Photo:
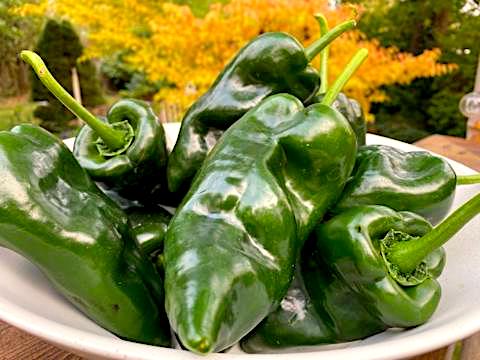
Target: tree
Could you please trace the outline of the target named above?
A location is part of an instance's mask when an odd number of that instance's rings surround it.
[[[40,20],[36,19],[22,17],[10,11],[13,7],[20,6],[26,2],[22,0],[2,0],[0,3],[0,54],[2,54],[0,61],[0,77],[2,80],[0,83],[0,96],[12,96],[19,95],[25,92],[28,88],[27,73],[27,68],[23,62],[18,58],[19,51],[30,46],[34,43],[35,35],[38,31],[40,24]]]
[[[44,60],[47,66],[59,82],[67,91],[72,92],[72,83],[71,72],[72,68],[77,67],[79,75],[82,95],[83,104],[87,106],[95,106],[103,103],[103,99],[99,82],[96,76],[96,70],[94,65],[90,62],[86,61],[78,64],[77,59],[82,56],[83,48],[77,35],[72,26],[69,22],[65,21],[48,20],[44,28],[37,45],[36,51]],[[68,128],[68,120],[72,119],[73,115],[48,91],[32,70],[31,83],[31,96],[33,101],[45,101],[48,103],[39,105],[35,111],[35,116],[42,120],[42,126],[53,132],[61,132]]]
[[[401,50],[418,54],[428,49],[439,48],[443,51],[439,61],[458,64],[457,70],[433,79],[417,79],[409,85],[400,87],[391,86],[384,89],[390,101],[386,103],[373,105],[377,124],[385,134],[405,139],[400,133],[391,134],[389,126],[393,117],[396,124],[403,124],[400,129],[423,136],[427,133],[432,132],[460,136],[465,136],[465,119],[458,110],[458,103],[463,95],[472,90],[476,65],[480,50],[478,46],[480,42],[480,6],[473,1],[457,0],[392,1],[360,0],[366,10],[360,22],[360,28],[368,37],[378,39],[383,46],[396,46]],[[416,136],[407,139],[416,141]]]
[[[325,14],[332,26],[352,16],[354,12],[350,6],[340,6],[332,10],[326,0],[233,0],[227,3],[215,3],[211,5],[207,14],[201,18],[195,16],[189,7],[161,1],[143,0],[133,0],[120,4],[110,0],[55,0],[53,11],[69,18],[76,24],[83,26],[88,33],[88,45],[85,57],[107,57],[123,51],[125,61],[146,75],[152,83],[165,79],[174,86],[162,87],[155,97],[156,100],[178,103],[185,108],[205,91],[232,56],[253,37],[268,31],[287,31],[307,45],[319,36],[318,25],[312,15],[320,11]],[[369,59],[348,84],[345,91],[359,100],[368,114],[371,102],[381,102],[387,99],[382,86],[392,84],[406,84],[419,77],[431,77],[451,71],[455,65],[443,65],[436,63],[441,53],[437,50],[429,50],[415,56],[392,47],[384,48],[375,40],[369,40],[357,29],[344,35],[331,46],[330,67],[331,80],[338,75],[352,55],[361,47],[369,48]],[[37,6],[37,11],[44,11],[45,7]],[[90,11],[95,7],[103,11]]]

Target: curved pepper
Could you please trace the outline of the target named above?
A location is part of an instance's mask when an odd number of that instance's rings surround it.
[[[293,37],[285,33],[274,32],[260,35],[240,50],[217,78],[209,90],[193,104],[183,118],[179,135],[168,161],[167,174],[169,190],[173,192],[186,192],[194,176],[209,152],[223,133],[227,129],[247,112],[268,96],[278,93],[289,93],[306,102],[315,95],[320,85],[319,75],[309,63],[326,45],[347,30],[355,26],[355,21],[348,21],[333,29],[306,49]]]
[[[0,132],[0,164],[2,183],[0,190],[0,244],[24,256],[35,264],[70,302],[101,326],[125,339],[145,343],[166,346],[170,346],[170,332],[163,304],[164,293],[161,279],[150,262],[142,256],[133,238],[124,212],[101,192],[62,142],[41,128],[31,125],[20,125],[7,132]]]
[[[345,212],[318,226],[302,253],[301,272],[297,273],[296,283],[288,290],[292,298],[285,297],[279,308],[274,312],[242,342],[242,348],[248,352],[275,352],[282,348],[335,343],[361,339],[385,330],[390,327],[408,327],[421,324],[429,318],[437,306],[440,296],[440,288],[436,280],[430,279],[418,286],[406,288],[396,282],[390,275],[380,254],[380,239],[393,230],[407,233],[412,236],[423,236],[431,230],[431,225],[418,215],[407,212],[396,212],[388,208],[380,206],[362,206]],[[440,275],[445,263],[444,251],[440,247],[428,259],[428,271],[436,277]]]
[[[355,167],[338,203],[333,211],[335,213],[340,213],[355,206],[364,205],[384,205],[398,211],[406,210],[420,214],[433,223],[438,223],[448,212],[454,199],[456,184],[456,174],[447,161],[424,151],[405,152],[386,145],[371,145],[362,147],[358,151]]]
[[[122,197],[147,203],[156,202],[160,192],[166,189],[166,174],[167,152],[164,130],[150,106],[145,102],[132,99],[124,99],[117,102],[111,107],[104,121],[98,119],[71,97],[52,76],[39,56],[31,51],[22,51],[21,55],[22,59],[31,65],[45,86],[71,111],[80,119],[88,124],[81,129],[76,139],[74,147],[74,153],[82,167],[86,169],[92,179],[103,184],[108,188],[119,193]]]
[[[243,341],[242,346],[246,352],[273,352],[284,347],[325,344],[361,339],[392,327],[410,327],[420,325],[429,319],[437,307],[441,291],[436,279],[441,273],[445,264],[445,253],[441,247],[469,221],[480,212],[480,194],[477,194],[432,230],[430,224],[420,216],[409,212],[396,212],[384,206],[359,206],[334,217],[325,223],[318,225],[302,255],[301,275],[297,277],[296,284],[288,291],[295,297],[283,299],[288,305],[281,306]]]
[[[351,171],[357,147],[355,136],[347,120],[330,106],[346,82],[366,58],[368,52],[363,48],[354,57],[326,95],[322,103],[305,108],[299,100],[288,94],[276,95],[266,99],[227,130],[206,160],[168,228],[165,246],[166,278],[166,307],[170,322],[185,347],[197,353],[220,351],[237,342],[274,309],[283,297],[291,281],[296,260],[303,243],[315,224],[335,202]]]
[[[117,192],[125,198],[137,200],[144,203],[153,202],[153,198],[166,189],[165,176],[167,157],[166,142],[163,127],[149,105],[143,101],[131,99],[122,99],[115,103],[109,110],[106,117],[107,121],[112,124],[122,121],[128,121],[134,129],[134,139],[128,148],[122,153],[111,157],[102,155],[98,147],[98,136],[91,127],[85,126],[81,129],[75,140],[74,153],[80,164],[95,181],[103,183],[107,188]]]
[[[192,186],[169,226],[165,245],[167,310],[172,327],[187,348],[198,353],[218,352],[238,341],[276,307],[289,286],[298,252],[312,227],[335,201],[350,173],[356,150],[355,136],[343,116],[326,105],[318,104],[304,109],[300,101],[290,95],[276,95],[267,99],[249,112],[228,130],[205,161]]]

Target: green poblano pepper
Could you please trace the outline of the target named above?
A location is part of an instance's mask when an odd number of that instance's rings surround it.
[[[105,117],[110,124],[126,121],[132,125],[134,133],[133,142],[122,152],[111,156],[103,154],[98,145],[98,135],[92,128],[86,125],[81,129],[75,140],[74,153],[80,164],[95,181],[102,183],[109,189],[117,192],[123,197],[136,200],[145,203],[160,201],[161,192],[167,190],[166,183],[166,174],[167,154],[164,130],[157,117],[149,105],[143,101],[131,99],[122,99],[113,104]]]
[[[209,151],[213,148],[223,132],[227,129],[248,111],[257,105],[268,96],[278,93],[289,93],[304,101],[308,101],[316,94],[320,84],[320,78],[316,70],[308,64],[325,46],[347,30],[355,26],[355,21],[347,21],[333,29],[306,49],[293,37],[285,33],[274,32],[260,35],[240,50],[220,74],[209,90],[192,105],[183,118],[179,135],[168,161],[167,171],[168,185],[171,192],[186,193],[193,177],[200,167]]]
[[[361,339],[392,327],[408,328],[422,324],[430,318],[436,309],[440,298],[441,290],[436,278],[441,274],[445,264],[445,255],[442,246],[468,222],[480,212],[480,194],[477,194],[432,230],[428,221],[416,214],[408,212],[398,212],[383,206],[359,206],[346,211],[317,226],[302,255],[301,273],[289,293],[293,296],[283,300],[298,305],[280,307],[272,314],[243,341],[242,348],[248,352],[274,352],[280,348],[341,342]]]
[[[134,236],[138,245],[145,256],[149,256],[155,258],[163,252],[163,246],[168,226],[171,220],[172,216],[168,211],[159,206],[152,206],[144,207],[134,206],[125,210],[129,220],[132,230]]]
[[[70,111],[87,124],[80,131],[75,141],[74,153],[80,164],[94,180],[101,183],[108,189],[127,199],[148,203],[160,202],[161,193],[166,191],[166,174],[167,156],[166,141],[163,127],[149,105],[143,101],[131,99],[121,99],[110,108],[105,120],[98,119],[94,116],[61,87],[48,70],[40,57],[31,51],[22,51],[21,56],[23,60],[30,64],[42,82]]]
[[[433,223],[438,223],[449,211],[454,198],[456,186],[456,175],[453,169],[447,161],[424,151],[405,152],[390,146],[382,145],[372,145],[361,147],[358,152],[355,167],[338,203],[333,211],[335,213],[340,213],[355,206],[364,205],[384,205],[398,211],[409,211],[417,213],[423,216]]]
[[[358,146],[365,145],[366,141],[366,135],[367,131],[366,122],[363,110],[358,102],[354,99],[348,97],[343,93],[339,93],[339,94],[332,105],[332,107],[339,111],[348,121],[354,131],[357,138],[357,142]],[[316,95],[311,101],[310,103],[320,103],[325,95]]]
[[[227,130],[201,167],[190,190],[177,211],[168,228],[165,245],[166,279],[166,307],[170,322],[185,347],[197,353],[206,353],[223,350],[239,340],[277,306],[290,284],[299,251],[314,225],[336,201],[351,171],[357,147],[355,134],[345,118],[330,106],[346,82],[367,57],[367,49],[362,49],[353,58],[320,103],[305,108],[297,98],[287,94],[269,97],[252,109]]]
[[[101,192],[63,143],[45,130],[33,125],[20,125],[7,132],[0,132],[0,171],[2,182],[0,189],[0,245],[10,249],[24,256],[35,264],[67,299],[89,317],[103,327],[124,339],[162,346],[170,346],[170,331],[163,305],[164,293],[162,280],[148,259],[144,258],[136,244],[125,213]]]
[[[419,286],[405,288],[391,277],[380,253],[380,241],[390,230],[401,231],[415,237],[427,234],[433,228],[426,220],[415,214],[407,212],[398,213],[388,208],[380,206],[363,206],[343,213],[318,226],[303,250],[300,264],[295,281],[278,309],[274,312],[242,342],[242,348],[248,352],[275,352],[284,348],[335,343],[361,339],[380,332],[390,327],[408,327],[418,325],[426,321],[436,308],[440,295],[440,287],[435,280],[429,279]],[[436,250],[428,257],[426,269],[434,278],[440,275],[445,263],[444,251],[440,248]]]
[[[239,340],[275,308],[283,297],[291,281],[298,252],[311,229],[338,197],[351,171],[356,151],[355,136],[346,119],[334,109],[323,104],[316,104],[306,108],[294,96],[281,94],[267,98],[228,129],[203,164],[190,190],[174,216],[167,232],[165,247],[166,273],[166,308],[171,324],[185,347],[198,353],[221,351]]]

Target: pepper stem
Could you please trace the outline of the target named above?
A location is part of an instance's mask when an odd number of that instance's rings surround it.
[[[480,183],[480,172],[479,174],[469,175],[457,176],[457,185],[461,185],[478,184]]]
[[[357,23],[353,20],[349,20],[338,25],[321,37],[313,43],[307,48],[305,50],[306,57],[310,63],[313,59],[317,55],[327,46],[338,37],[345,32],[355,27]]]
[[[124,147],[126,138],[126,133],[123,131],[116,130],[107,124],[99,120],[84,107],[80,104],[58,83],[49,71],[40,56],[32,51],[25,50],[20,53],[20,58],[31,66],[41,81],[48,90],[63,104],[75,115],[86,123],[91,127],[110,149],[114,150]]]
[[[329,88],[326,94],[321,103],[330,107],[335,100],[342,89],[352,76],[366,59],[368,56],[368,50],[364,48],[358,51],[352,58],[343,71],[335,81],[333,85]]]
[[[319,94],[326,94],[328,87],[328,64],[329,50],[329,46],[326,46],[320,54],[320,73],[321,83],[319,91]],[[315,17],[320,27],[321,37],[325,36],[328,32],[329,28],[327,18],[322,14],[316,14]]]
[[[465,203],[454,212],[445,220],[428,233],[422,237],[413,241],[399,242],[393,244],[389,247],[387,255],[389,261],[398,267],[402,272],[407,273],[413,271],[422,261],[428,255],[433,251],[443,245],[463,227],[467,223],[480,212],[480,192]]]

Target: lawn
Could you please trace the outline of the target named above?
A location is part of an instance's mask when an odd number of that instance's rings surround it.
[[[34,118],[33,113],[36,105],[34,103],[30,102],[23,98],[16,98],[14,99],[8,99],[8,101],[0,102],[0,130],[9,130],[14,126],[21,123],[29,123],[38,124],[38,120]]]

